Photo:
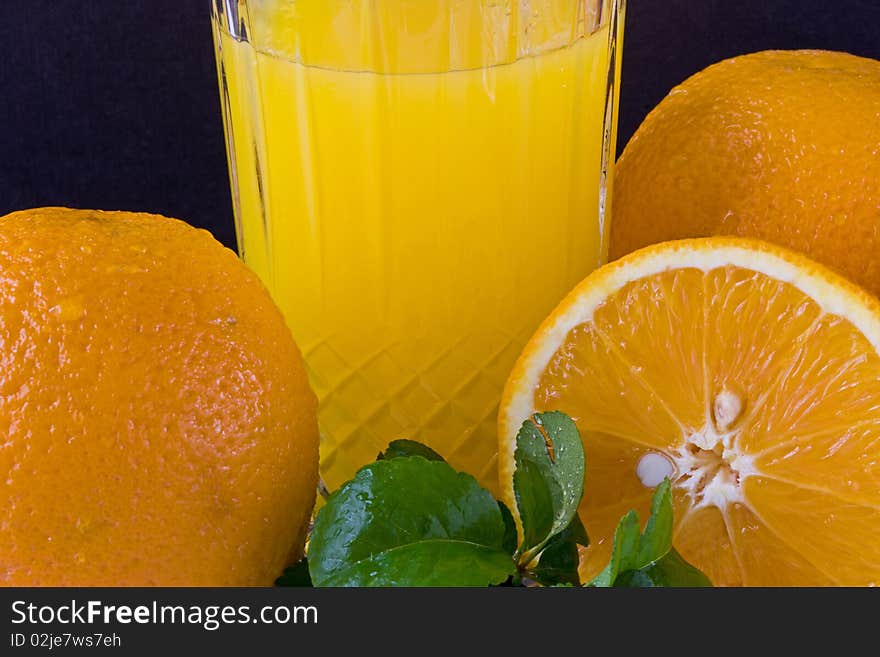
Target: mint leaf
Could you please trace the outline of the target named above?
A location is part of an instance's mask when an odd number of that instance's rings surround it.
[[[613,585],[619,573],[624,571],[633,569],[640,542],[640,530],[638,514],[634,511],[629,511],[620,521],[615,531],[613,547],[610,561],[603,571],[589,584],[598,587],[609,587]]]
[[[430,461],[446,461],[443,457],[429,447],[416,441],[405,439],[400,439],[390,442],[386,450],[378,455],[377,460],[388,460],[396,458],[412,456],[420,456]]]
[[[568,416],[560,412],[534,414],[524,422],[517,436],[517,446],[514,454],[516,467],[513,479],[515,497],[523,529],[523,539],[519,550],[527,562],[554,536],[568,527],[575,515],[583,493],[585,465],[583,449],[577,427]]]
[[[286,568],[282,574],[275,580],[275,586],[282,587],[312,587],[312,582],[309,573],[308,559],[304,558],[295,564]]]
[[[533,578],[544,586],[567,585],[580,586],[580,581],[578,572],[579,558],[578,545],[589,545],[586,532],[577,514],[569,526],[564,530],[549,540],[546,546],[541,553],[537,567],[530,573]]]
[[[668,479],[664,479],[655,491],[652,501],[651,512],[644,534],[640,533],[639,515],[634,511],[630,511],[622,518],[615,531],[612,556],[608,565],[591,583],[596,586],[613,586],[619,574],[628,571],[641,569],[660,559],[670,550],[673,524],[672,519],[673,514],[671,492],[671,487]]]
[[[650,515],[640,542],[638,555],[636,557],[636,568],[642,568],[648,564],[658,560],[668,553],[672,547],[673,519],[673,507],[670,480],[664,479],[655,491],[652,501]]]
[[[531,460],[516,458],[516,469],[514,473],[514,488],[516,502],[523,528],[522,546],[519,552],[524,552],[541,544],[549,538],[553,528],[554,518],[552,494],[539,466]]]
[[[314,586],[485,586],[503,582],[516,572],[515,564],[505,549],[505,522],[496,500],[469,475],[455,472],[446,462],[430,461],[418,455],[378,461],[364,467],[347,483],[331,496],[317,516],[309,547],[309,569]]]
[[[578,514],[576,514],[569,526],[572,533],[572,537],[576,543],[578,545],[586,547],[590,544],[587,532]]]
[[[505,531],[503,543],[504,550],[507,554],[514,555],[517,549],[518,543],[518,537],[517,530],[514,518],[508,507],[503,502],[499,501],[497,503],[499,507],[505,527]]]
[[[645,528],[641,534],[638,515],[635,511],[630,511],[622,518],[615,531],[612,554],[609,564],[589,585],[599,587],[624,586],[711,586],[705,575],[682,559],[672,547],[673,511],[671,484],[667,478],[655,490],[652,501],[651,514]]]
[[[516,570],[509,556],[493,548],[462,542],[434,539],[389,549],[331,575],[317,585],[325,587],[450,587],[483,586],[503,583]]]
[[[614,584],[615,587],[711,587],[712,585],[708,577],[696,568],[685,561],[675,549],[671,549],[665,556],[655,563],[643,569],[628,571],[620,574]]]

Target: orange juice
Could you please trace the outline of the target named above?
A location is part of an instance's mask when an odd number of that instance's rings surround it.
[[[420,0],[259,0],[248,3],[248,16],[215,16],[216,40],[240,251],[272,291],[305,355],[320,403],[322,475],[332,490],[392,441],[403,436],[424,442],[495,489],[496,407],[504,382],[527,337],[570,288],[605,259],[607,229],[603,215],[609,146],[613,141],[615,72],[609,3],[544,0],[541,20],[510,13],[523,3]]]

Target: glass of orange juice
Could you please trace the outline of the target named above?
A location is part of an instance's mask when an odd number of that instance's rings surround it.
[[[565,292],[605,260],[624,0],[212,0],[214,33],[238,243],[241,255],[271,290],[305,356],[320,403],[322,477],[330,489],[337,487],[395,438],[419,439],[496,491],[496,411],[503,384],[524,343]]]

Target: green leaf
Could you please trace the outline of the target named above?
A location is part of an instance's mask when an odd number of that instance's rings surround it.
[[[655,490],[651,506],[651,514],[644,531],[641,535],[638,514],[631,510],[622,518],[615,531],[612,554],[609,564],[589,585],[600,587],[619,586],[700,586],[711,585],[705,575],[683,560],[672,547],[673,511],[671,484],[667,478]]]
[[[516,502],[523,528],[522,552],[539,545],[550,537],[554,521],[552,494],[539,466],[530,460],[517,458],[513,480]]]
[[[377,461],[361,469],[354,478],[332,495],[317,516],[309,547],[309,569],[314,586],[484,586],[501,583],[516,572],[515,564],[505,549],[505,523],[497,501],[469,475],[455,472],[448,464],[415,456]]]
[[[576,425],[566,414],[558,412],[535,414],[524,422],[517,436],[517,445],[514,455],[516,467],[513,479],[515,497],[523,529],[523,539],[519,552],[533,556],[554,536],[568,527],[575,515],[583,493],[585,465],[583,448]]]
[[[304,558],[295,564],[286,568],[282,574],[275,580],[275,586],[282,587],[312,587],[312,582],[309,573],[308,559]]]
[[[503,543],[504,550],[507,554],[514,555],[517,549],[518,543],[518,535],[514,517],[508,507],[502,501],[497,501],[505,527],[505,531]]]
[[[650,515],[640,542],[639,551],[635,560],[636,568],[642,568],[651,563],[658,560],[668,553],[672,547],[673,519],[673,508],[671,490],[671,485],[668,479],[664,479],[656,489],[652,501]]]
[[[533,578],[544,586],[567,585],[580,586],[580,581],[578,571],[579,560],[578,545],[588,545],[585,528],[576,514],[570,525],[562,532],[550,539],[541,554],[536,568],[530,573]]]
[[[633,568],[640,541],[640,531],[638,514],[634,511],[629,511],[620,521],[615,531],[611,558],[609,563],[590,584],[597,587],[609,587],[613,585],[619,573]]]
[[[509,556],[496,549],[461,541],[433,539],[385,550],[365,560],[331,574],[318,585],[325,587],[419,587],[484,586],[503,583],[513,572],[513,562]]]
[[[655,563],[640,570],[628,571],[619,575],[614,585],[616,587],[711,587],[712,583],[703,573],[683,559],[675,549],[671,549],[665,556]]]
[[[568,529],[571,529],[572,537],[577,545],[586,547],[590,544],[587,532],[578,514],[576,514],[572,520]]]
[[[416,441],[405,439],[399,439],[391,442],[384,452],[380,453],[377,458],[379,460],[388,460],[396,458],[414,456],[420,456],[430,461],[438,461],[445,462],[444,458],[429,447]]]

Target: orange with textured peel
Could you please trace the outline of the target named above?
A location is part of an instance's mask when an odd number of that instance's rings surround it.
[[[678,86],[648,115],[625,149],[615,169],[610,246],[611,259],[647,245],[673,239],[728,235],[756,238],[797,250],[835,269],[876,295],[880,292],[880,61],[832,51],[766,51],[726,60],[707,68]]]
[[[254,274],[207,233],[174,219],[144,214],[44,208],[14,213],[0,218],[0,578],[2,585],[270,585],[290,558],[301,554],[314,497],[317,473],[316,400],[308,385],[299,353],[281,315]]]
[[[646,517],[654,487],[667,475],[672,481],[676,519],[674,544],[684,557],[705,572],[716,585],[867,585],[880,581],[880,301],[824,267],[800,255],[766,243],[736,238],[706,238],[661,244],[635,252],[590,274],[551,314],[526,346],[507,383],[500,413],[500,469],[508,503],[514,508],[511,489],[515,435],[520,423],[534,411],[560,410],[572,416],[580,429],[586,453],[587,475],[580,513],[593,544],[582,552],[581,576],[591,579],[607,562],[617,521],[631,507]]]

